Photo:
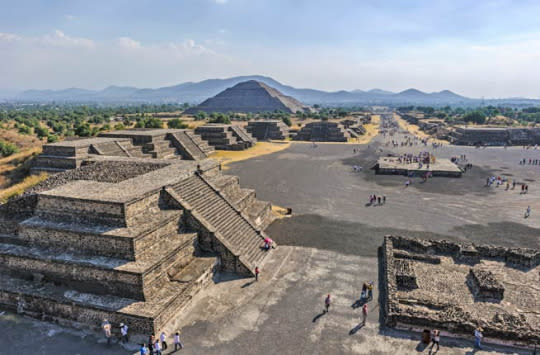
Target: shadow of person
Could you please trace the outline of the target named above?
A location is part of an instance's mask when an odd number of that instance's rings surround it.
[[[359,299],[357,300],[350,306],[354,309],[361,307],[367,302],[366,299]]]
[[[327,313],[323,310],[320,314],[318,314],[313,318],[312,322],[314,323],[320,318],[326,314]]]
[[[418,352],[422,352],[426,349],[427,345],[428,344],[426,344],[422,341],[420,341],[416,347],[416,351]]]
[[[251,281],[250,281],[242,285],[241,288],[245,288],[250,286],[255,283],[255,280]]]
[[[349,331],[349,335],[353,335],[357,333],[363,326],[364,328],[365,323],[361,322],[363,323],[360,323],[353,328]]]

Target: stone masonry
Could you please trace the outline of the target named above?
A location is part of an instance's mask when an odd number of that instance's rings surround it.
[[[540,251],[531,249],[509,248],[487,245],[478,245],[467,243],[456,243],[443,240],[427,240],[397,236],[386,236],[382,248],[382,280],[384,300],[383,307],[386,325],[402,329],[421,331],[426,328],[443,330],[450,336],[471,338],[475,327],[482,327],[486,342],[505,343],[523,347],[531,347],[540,340],[540,318],[538,314],[540,295],[538,288],[539,280]]]
[[[20,196],[0,206],[0,304],[24,314],[48,320],[97,328],[106,317],[117,329],[120,322],[128,323],[132,334],[157,333],[170,320],[185,308],[196,293],[212,280],[213,272],[226,271],[250,276],[256,266],[262,267],[268,253],[262,247],[267,236],[263,230],[272,220],[271,205],[256,199],[255,191],[238,187],[238,178],[222,175],[218,163],[210,158],[196,161],[176,159],[142,158],[123,156],[108,156],[89,153],[87,148],[103,140],[93,138],[88,142],[79,141],[71,147],[82,151],[78,168],[57,173]],[[142,146],[148,143],[146,133],[135,139],[123,141]],[[67,151],[68,143],[59,150]]]

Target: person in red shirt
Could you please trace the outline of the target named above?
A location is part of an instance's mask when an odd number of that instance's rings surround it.
[[[257,282],[258,280],[258,278],[260,271],[258,267],[259,266],[255,267],[255,278]]]
[[[368,312],[368,308],[367,304],[364,304],[362,308],[362,315],[363,319],[362,324],[365,324],[367,319]]]

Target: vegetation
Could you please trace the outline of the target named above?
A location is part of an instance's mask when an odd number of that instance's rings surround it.
[[[184,123],[181,119],[177,118],[176,118],[169,120],[167,123],[168,128],[179,129],[184,129],[188,127],[188,125]]]
[[[0,157],[6,157],[10,156],[15,153],[19,150],[16,145],[15,145],[11,143],[0,140]]]

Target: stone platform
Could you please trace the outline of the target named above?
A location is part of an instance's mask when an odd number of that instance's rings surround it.
[[[462,177],[462,170],[448,159],[444,159],[438,158],[435,163],[428,164],[424,164],[420,168],[418,163],[411,163],[399,162],[397,157],[382,157],[377,160],[377,162],[373,168],[377,174],[382,174],[414,176],[422,176],[429,172],[433,176]]]
[[[254,190],[241,188],[237,177],[221,175],[219,163],[211,159],[194,160],[159,159],[159,154],[146,154],[142,157],[89,154],[89,150],[101,147],[105,144],[124,142],[141,147],[156,147],[156,137],[168,142],[192,138],[184,131],[152,130],[139,132],[116,132],[117,137],[102,137],[51,145],[47,150],[59,156],[74,156],[81,159],[79,167],[56,174],[0,207],[0,304],[21,313],[47,320],[98,328],[105,317],[118,329],[118,323],[127,322],[133,335],[155,333],[187,306],[194,295],[211,280],[215,272],[224,271],[251,276],[256,266],[261,267],[271,251],[263,251],[264,240],[269,237],[263,231],[272,219],[270,203],[257,200]],[[185,144],[186,150],[194,151],[194,146]]]
[[[482,327],[486,342],[529,347],[540,340],[540,316],[537,311],[540,306],[539,274],[540,268],[540,251],[531,249],[508,248],[486,245],[480,245],[408,238],[399,236],[386,236],[382,248],[383,281],[385,296],[384,312],[386,325],[393,327],[421,331],[425,328],[442,330],[448,336],[471,338],[476,327]]]

